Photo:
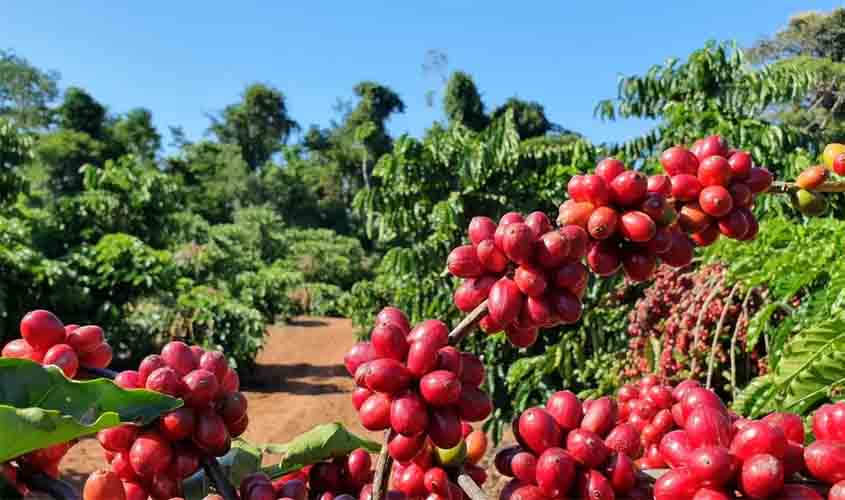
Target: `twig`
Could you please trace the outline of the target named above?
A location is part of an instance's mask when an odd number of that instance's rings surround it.
[[[80,495],[74,491],[70,484],[51,477],[41,472],[37,472],[31,473],[21,470],[18,477],[26,486],[33,490],[46,493],[56,500],[80,500]]]
[[[827,181],[812,189],[808,189],[807,191],[827,193],[838,193],[845,192],[845,181]],[[793,182],[776,181],[771,184],[770,192],[780,194],[793,192],[801,189],[798,185]]]
[[[226,476],[223,472],[218,461],[212,457],[202,456],[201,463],[207,477],[210,478],[218,494],[222,496],[226,500],[238,500],[238,495]]]
[[[719,278],[717,277],[712,277],[704,284],[706,286],[698,287],[694,296],[693,296],[691,304],[693,305],[697,304],[707,291],[716,283]],[[697,328],[698,322],[693,328],[693,334],[695,334]],[[664,368],[660,367],[660,372],[662,372]],[[677,269],[672,272],[677,273]],[[692,355],[692,346],[690,352]]]
[[[487,312],[487,300],[485,300],[480,304],[464,318],[461,321],[450,333],[448,337],[450,345],[456,345],[467,336]]]
[[[694,333],[693,342],[690,348],[690,353],[692,356],[690,372],[691,376],[694,376],[697,368],[697,358],[695,355],[695,349],[697,348],[699,337],[701,324],[708,307],[709,307],[710,303],[721,290],[723,282],[719,281],[704,302],[698,316],[696,324],[694,328]],[[712,279],[711,281],[708,283],[712,283]]]
[[[392,459],[388,452],[388,447],[392,433],[391,429],[384,432],[384,438],[381,450],[377,460],[372,492],[372,500],[383,500],[386,496],[390,474],[392,467]]]
[[[750,287],[742,303],[740,315],[738,317],[731,340],[730,354],[731,370],[731,391],[735,400],[737,396],[736,369],[736,345],[739,331],[743,321],[748,321],[748,303],[755,289]]]
[[[739,283],[736,283],[732,288],[726,300],[723,304],[723,308],[715,330],[712,335],[713,339],[711,343],[711,349],[708,364],[708,369],[706,381],[706,388],[710,389],[712,378],[713,368],[715,360],[715,355],[719,334],[721,333],[722,327],[734,295],[739,288]]]
[[[471,500],[488,500],[486,495],[470,476],[461,471],[457,479],[458,484]]]

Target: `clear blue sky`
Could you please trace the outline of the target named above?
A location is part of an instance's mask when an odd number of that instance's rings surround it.
[[[448,55],[450,70],[459,69],[472,73],[489,109],[513,95],[543,103],[551,121],[581,132],[596,141],[623,140],[641,132],[647,124],[631,122],[605,124],[593,117],[593,107],[599,99],[614,96],[619,74],[640,73],[671,56],[684,57],[709,39],[734,39],[745,45],[785,25],[790,14],[807,10],[829,10],[841,4],[834,1],[740,0],[680,1],[483,1],[431,0],[423,2],[241,0],[236,2],[147,0],[143,2],[93,1],[84,2],[30,0],[4,3],[0,10],[0,47],[11,48],[40,67],[61,71],[63,86],[83,86],[116,113],[138,106],[150,107],[162,132],[170,125],[182,125],[192,140],[201,137],[208,123],[204,113],[216,111],[235,100],[248,82],[263,81],[285,92],[292,117],[306,127],[313,123],[327,125],[336,115],[332,108],[338,98],[349,99],[354,83],[367,79],[387,84],[400,94],[407,106],[406,113],[391,119],[391,131],[418,134],[443,115],[439,106],[427,107],[425,93],[442,87],[437,77],[423,74],[422,66],[427,50],[438,49]]]

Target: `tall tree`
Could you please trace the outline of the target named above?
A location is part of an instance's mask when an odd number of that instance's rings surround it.
[[[48,186],[54,195],[66,195],[80,192],[83,188],[83,175],[81,168],[85,165],[99,166],[104,162],[104,144],[92,138],[88,134],[74,130],[59,130],[40,136],[34,151],[37,160],[44,167],[48,177]]]
[[[505,103],[494,110],[492,114],[492,119],[498,119],[505,115],[508,111],[512,111],[514,116],[515,125],[521,139],[526,139],[541,136],[550,131],[554,130],[556,126],[547,119],[545,112],[544,107],[536,101],[527,101],[514,97],[510,97]]]
[[[753,60],[767,60],[780,59],[798,56],[809,56],[819,58],[827,58],[834,62],[845,62],[845,8],[838,8],[828,13],[814,11],[797,14],[790,18],[787,26],[770,37],[764,38],[757,42],[748,52]]]
[[[443,109],[450,124],[460,124],[472,130],[477,131],[483,130],[489,124],[489,119],[485,113],[483,101],[474,81],[470,75],[461,71],[455,71],[448,80],[443,98]]]
[[[95,99],[85,90],[77,87],[69,87],[65,92],[62,104],[58,107],[58,120],[60,128],[84,133],[94,139],[102,139],[106,115],[106,108]]]
[[[243,93],[241,102],[227,106],[220,115],[212,118],[212,124],[209,129],[222,143],[239,145],[245,161],[252,170],[258,169],[287,142],[291,132],[298,129],[298,124],[289,117],[284,95],[278,89],[262,84],[251,84]]]
[[[21,131],[9,120],[0,117],[0,206],[12,198],[25,187],[24,179],[17,167],[30,159],[33,140],[31,136]]]
[[[392,141],[386,129],[386,122],[393,113],[404,113],[405,105],[400,96],[388,87],[371,81],[364,81],[354,86],[354,93],[359,99],[356,105],[346,116],[344,126],[347,137],[355,137],[356,131],[361,127],[365,127],[365,130],[357,132],[359,138],[363,137],[363,142],[371,157],[377,158],[391,149]]]
[[[49,106],[58,97],[58,88],[57,83],[59,76],[57,72],[51,71],[45,72],[33,66],[25,59],[9,51],[0,50],[0,115],[10,119],[18,126],[26,128],[43,127],[49,124],[51,120],[52,112]]]
[[[146,159],[154,158],[161,146],[161,137],[152,122],[152,113],[146,108],[135,108],[115,120],[111,126],[111,137],[124,151]]]
[[[806,12],[793,16],[786,27],[770,37],[762,39],[746,51],[752,62],[799,68],[813,72],[816,76],[814,86],[802,98],[776,109],[779,118],[785,122],[801,128],[812,134],[817,134],[826,142],[845,142],[845,8],[838,8],[828,13]]]
[[[163,165],[166,170],[180,177],[185,188],[187,207],[212,223],[230,222],[235,209],[243,205],[243,199],[247,192],[249,169],[237,145],[221,144],[208,141],[202,141],[194,144],[185,145],[178,155],[167,158]]]

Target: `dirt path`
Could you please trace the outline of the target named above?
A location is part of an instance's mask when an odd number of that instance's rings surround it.
[[[258,358],[256,373],[243,381],[242,388],[249,401],[250,426],[243,437],[254,443],[283,443],[320,423],[341,422],[352,431],[378,440],[379,436],[362,429],[349,396],[355,385],[343,366],[343,356],[355,340],[351,321],[345,319],[301,317],[291,324],[270,329],[265,346]],[[101,449],[94,439],[86,439],[75,446],[61,464],[64,478],[79,486],[91,472],[106,465]]]

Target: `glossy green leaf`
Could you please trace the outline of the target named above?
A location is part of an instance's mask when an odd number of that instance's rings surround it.
[[[785,395],[783,407],[800,413],[827,397],[831,388],[845,383],[845,320],[834,318],[812,327],[806,328],[792,338],[785,346],[775,373],[775,382],[780,392]]]
[[[27,360],[11,359],[0,359],[0,429],[0,462],[6,461],[21,454],[95,433],[100,430],[118,425],[123,422],[146,424],[166,412],[182,406],[180,400],[147,390],[124,390],[109,380],[76,381],[67,379],[59,369],[53,366],[45,367]]]
[[[265,453],[281,455],[279,464],[265,469],[268,474],[274,478],[329,458],[345,455],[358,448],[362,448],[372,453],[377,453],[382,448],[380,444],[360,437],[350,432],[341,423],[331,423],[318,426],[283,445],[267,444],[258,447]]]
[[[773,397],[776,393],[775,386],[773,382],[772,376],[768,374],[756,378],[743,389],[735,399],[732,405],[733,410],[739,414],[749,417],[757,417],[771,410]]]

